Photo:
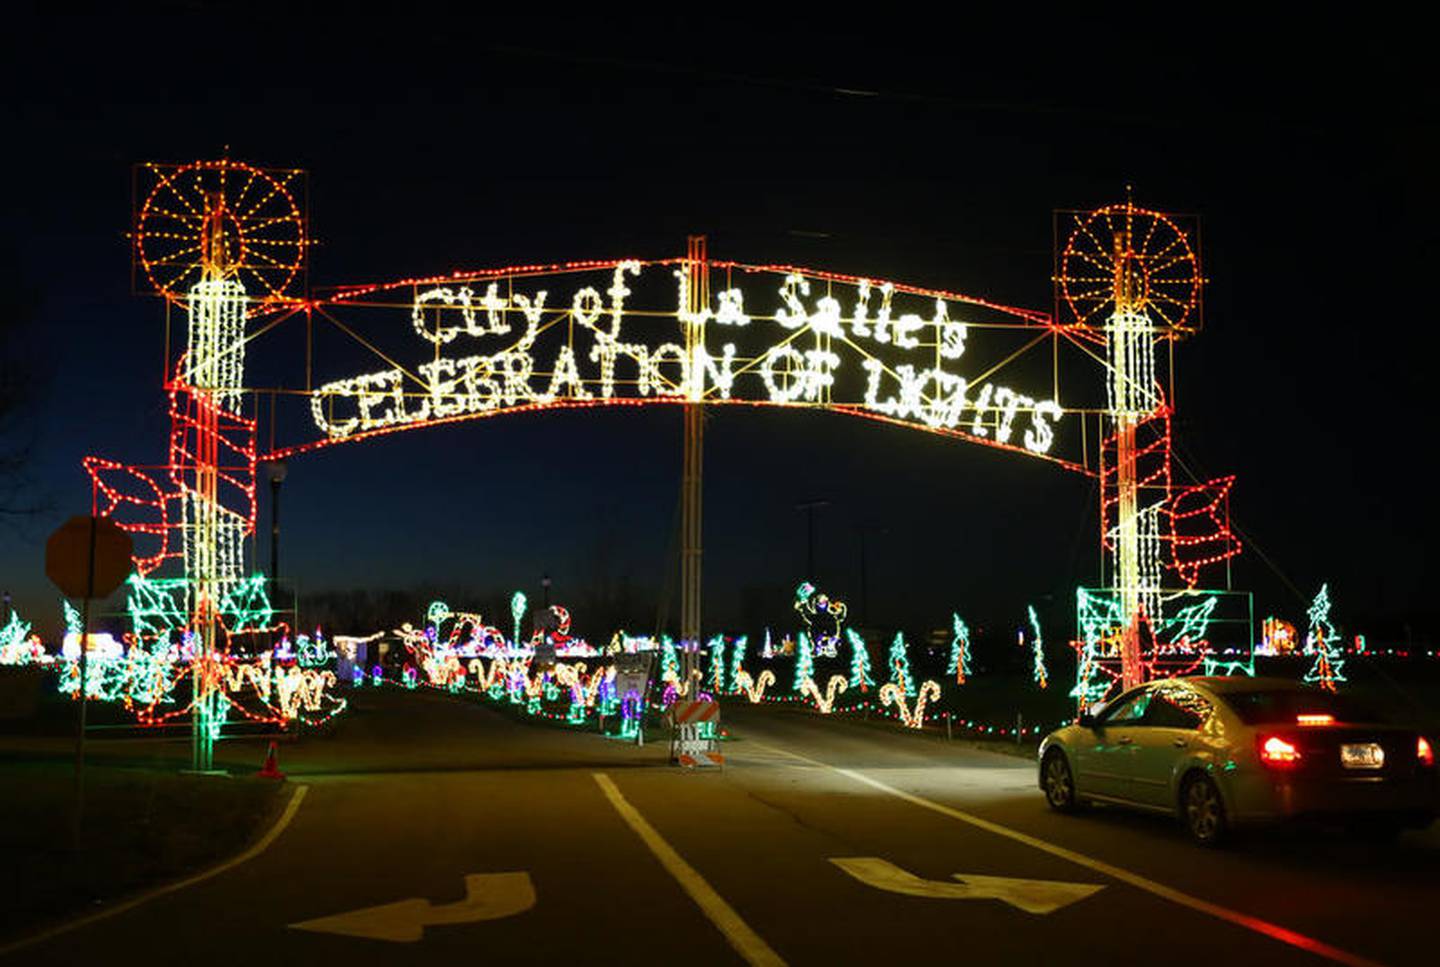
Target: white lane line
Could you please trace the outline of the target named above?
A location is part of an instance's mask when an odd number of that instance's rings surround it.
[[[0,957],[102,920],[124,913],[160,896],[189,887],[214,877],[254,858],[264,852],[291,822],[308,790],[307,785],[298,785],[279,818],[263,837],[242,853],[202,872],[181,880],[158,887],[99,911],[61,924],[41,932],[0,947]]]
[[[593,773],[594,778],[618,813],[637,834],[662,864],[747,963],[755,965],[785,965],[784,961],[739,915],[708,883],[701,875],[680,856],[624,797],[607,774]]]
[[[1185,893],[1135,873],[979,817],[891,786],[856,771],[838,767],[780,748],[762,744],[752,739],[752,743],[809,764],[829,770],[919,806],[1083,866],[1172,902],[1237,925],[1301,949],[1352,967],[1383,967],[1382,963],[1337,948],[1311,937],[1270,922]]]

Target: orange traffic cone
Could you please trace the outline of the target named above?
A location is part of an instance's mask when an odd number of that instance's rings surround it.
[[[285,774],[278,769],[277,752],[276,742],[271,741],[262,768],[257,774],[261,777],[275,779],[285,779]]]

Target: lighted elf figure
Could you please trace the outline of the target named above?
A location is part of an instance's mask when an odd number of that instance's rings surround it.
[[[804,631],[798,633],[795,649],[797,657],[793,686],[793,690],[797,692],[803,692],[806,682],[813,678],[813,649]]]
[[[968,675],[972,674],[969,632],[966,624],[956,613],[952,613],[953,636],[947,673],[956,675],[956,684],[964,684]]]
[[[1032,606],[1027,606],[1029,622],[1033,630],[1033,671],[1034,679],[1042,690],[1048,686],[1048,677],[1044,657],[1042,633],[1035,610]]]
[[[732,648],[729,677],[729,694],[737,694],[742,691],[739,679],[740,674],[743,670],[743,664],[747,647],[747,636],[741,636],[734,641]]]
[[[888,659],[890,670],[890,682],[901,688],[907,697],[913,697],[917,694],[907,654],[908,646],[904,639],[903,632],[897,632],[890,649]]]
[[[710,683],[712,691],[717,695],[725,693],[725,669],[724,658],[725,644],[723,635],[717,635],[710,641]]]
[[[1303,677],[1306,683],[1318,683],[1325,689],[1336,691],[1335,684],[1346,680],[1341,671],[1344,663],[1338,644],[1340,637],[1330,619],[1331,604],[1327,584],[1323,584],[1308,611],[1309,625],[1305,642],[1305,651],[1315,653],[1315,662]]]
[[[849,687],[853,689],[857,689],[863,693],[868,691],[868,687],[875,684],[870,675],[870,669],[871,665],[868,652],[868,646],[862,637],[852,629],[846,629],[845,633],[850,642],[852,650],[851,672]]]

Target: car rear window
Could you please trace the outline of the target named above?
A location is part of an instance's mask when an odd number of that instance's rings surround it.
[[[1221,692],[1221,698],[1247,724],[1293,724],[1300,714],[1332,715],[1337,722],[1377,722],[1383,720],[1370,707],[1349,697],[1316,690],[1295,688],[1230,692]]]

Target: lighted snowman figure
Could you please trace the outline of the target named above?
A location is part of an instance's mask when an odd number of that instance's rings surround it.
[[[807,634],[814,645],[816,656],[835,657],[848,610],[848,606],[842,600],[831,599],[823,593],[818,593],[814,585],[806,580],[797,588],[794,606],[806,628]]]

